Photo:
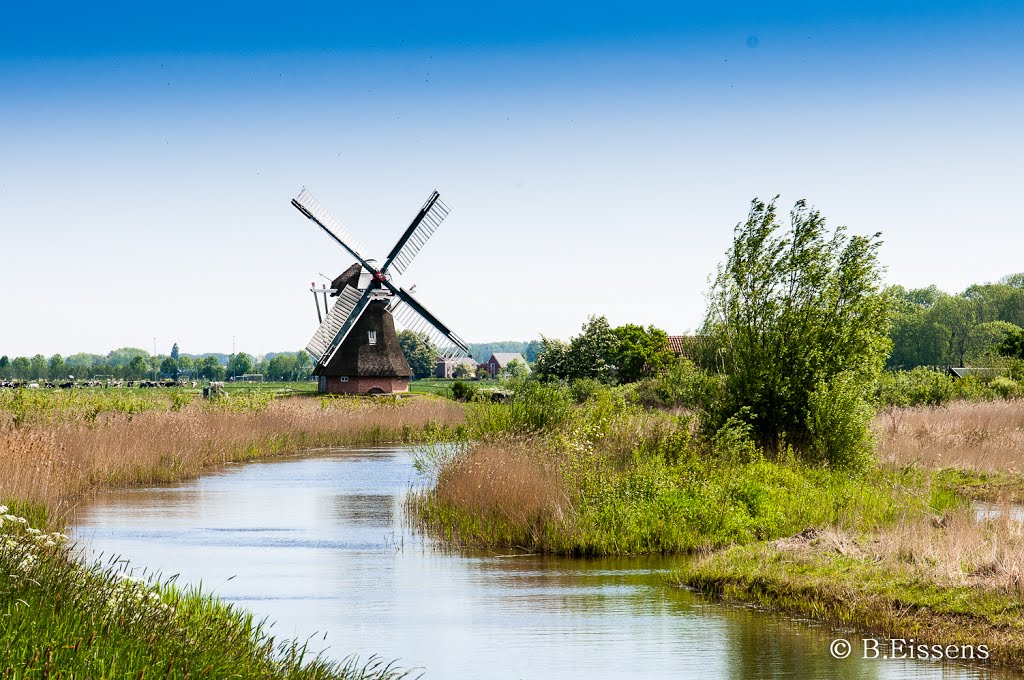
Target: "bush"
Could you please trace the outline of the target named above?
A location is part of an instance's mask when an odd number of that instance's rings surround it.
[[[1017,382],[1010,378],[1002,376],[998,376],[993,379],[990,384],[990,388],[998,394],[1002,399],[1017,399],[1024,395],[1024,390]]]
[[[850,374],[842,374],[831,381],[821,383],[811,395],[809,403],[808,428],[811,433],[811,450],[820,462],[826,462],[836,467],[858,469],[867,467],[874,449],[874,442],[869,427],[874,412],[862,394],[862,388]]]
[[[476,387],[457,379],[450,387],[452,398],[458,401],[468,402],[473,400],[476,395],[477,391]]]
[[[724,384],[721,376],[708,373],[695,366],[689,359],[681,358],[676,361],[666,370],[654,378],[643,382],[638,388],[635,395],[636,401],[648,406],[658,406],[670,408],[686,408],[695,410],[712,409],[721,401]]]
[[[953,378],[947,374],[925,367],[917,367],[909,371],[894,371],[881,374],[875,385],[875,403],[882,407],[902,407],[928,405],[935,406],[944,404],[955,398],[957,389]]]

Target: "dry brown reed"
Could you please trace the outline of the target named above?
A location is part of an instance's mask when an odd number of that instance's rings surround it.
[[[1024,401],[957,402],[941,407],[894,408],[880,411],[873,426],[879,438],[878,453],[880,462],[899,465],[914,464],[937,468],[953,467],[988,472],[1024,472]]]
[[[864,537],[836,529],[826,529],[777,541],[774,546],[790,552],[827,552],[856,557],[894,572],[900,571],[913,573],[930,583],[947,587],[964,586],[1008,594],[1017,597],[1024,595],[1024,525],[1012,514],[1013,506],[1007,504],[991,517],[978,519],[973,510],[965,509],[948,513],[939,518],[920,518],[908,519]]]
[[[152,411],[134,415],[111,413],[95,423],[70,422],[0,429],[0,498],[45,506],[51,519],[59,523],[82,496],[99,487],[175,481],[195,476],[208,468],[230,462],[318,447],[363,443],[383,443],[410,440],[428,428],[440,432],[464,422],[462,406],[447,400],[424,397],[392,402],[365,400],[319,400],[300,398],[274,400],[262,409],[242,413],[197,403],[178,412]]]
[[[434,497],[441,505],[456,508],[470,516],[501,520],[523,531],[541,520],[563,521],[572,512],[564,481],[552,456],[544,452],[544,447],[538,443],[519,440],[481,442],[439,472]]]

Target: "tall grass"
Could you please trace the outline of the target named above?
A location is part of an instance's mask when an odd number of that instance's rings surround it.
[[[102,408],[83,408],[80,402],[47,401],[34,408],[21,407],[19,421],[7,410],[8,424],[0,424],[0,498],[48,509],[51,518],[58,523],[82,496],[99,487],[176,481],[198,475],[211,466],[314,447],[418,441],[460,436],[463,420],[462,406],[449,401],[430,397],[403,399],[288,398],[275,400],[256,392],[249,395],[236,395],[218,404],[200,401],[176,405],[170,397],[145,402],[148,408],[120,408],[124,403],[116,400],[99,402],[83,401]]]
[[[337,664],[308,653],[305,644],[289,640],[278,642],[255,616],[195,590],[178,588],[171,583],[131,578],[125,561],[112,561],[107,568],[82,565],[61,534],[46,534],[30,527],[28,522],[0,506],[0,665],[10,677],[189,678],[292,678],[296,679],[379,678],[383,680],[405,677],[406,673],[375,659],[362,664],[353,657]]]
[[[520,547],[531,551],[583,555],[654,553],[686,551],[787,536],[810,526],[828,526],[863,530],[889,525],[908,515],[926,515],[959,502],[953,494],[931,486],[927,472],[913,468],[893,470],[872,466],[858,474],[800,462],[792,453],[769,459],[759,452],[742,428],[726,429],[709,442],[697,438],[693,420],[630,405],[615,389],[589,390],[578,404],[569,388],[536,384],[518,392],[510,405],[473,404],[468,407],[466,428],[477,445],[459,448],[439,460],[435,487],[411,495],[411,507],[434,534],[461,544],[494,547]]]
[[[942,407],[922,407],[907,409],[888,409],[877,414],[874,426],[879,438],[878,457],[884,463],[902,466],[912,464],[938,468],[951,467],[990,472],[1024,472],[1024,400],[988,402],[956,402]]]

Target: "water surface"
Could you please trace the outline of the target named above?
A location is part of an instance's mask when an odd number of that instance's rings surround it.
[[[838,636],[859,643],[855,635],[746,608],[709,603],[693,593],[665,586],[662,579],[674,560],[661,558],[582,560],[494,554],[452,554],[404,527],[402,502],[409,485],[422,485],[405,448],[327,450],[298,458],[234,465],[195,481],[169,486],[102,493],[82,509],[73,533],[95,553],[120,554],[142,569],[177,575],[274,621],[277,635],[315,638],[314,645],[333,657],[377,655],[426,670],[426,678],[973,678],[1016,677],[978,667],[900,660],[833,659],[828,644]]]

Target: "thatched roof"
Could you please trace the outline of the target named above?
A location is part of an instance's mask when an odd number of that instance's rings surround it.
[[[346,284],[353,288],[358,289],[359,278],[362,270],[362,265],[357,262],[352,265],[332,281],[331,288],[335,291],[339,291],[343,289]],[[338,293],[336,292],[331,294],[335,297]]]

